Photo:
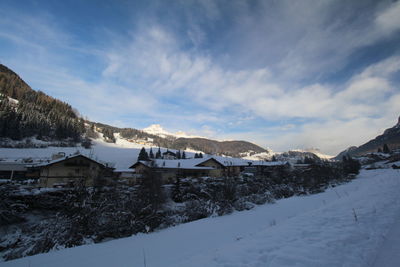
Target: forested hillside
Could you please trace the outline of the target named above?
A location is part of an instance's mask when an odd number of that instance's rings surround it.
[[[14,140],[19,140],[25,137],[36,136],[37,139],[48,140],[72,139],[74,141],[79,141],[84,131],[84,121],[77,116],[70,105],[51,97],[40,91],[35,91],[28,85],[15,73],[5,66],[0,64],[0,137],[6,138],[10,138]]]

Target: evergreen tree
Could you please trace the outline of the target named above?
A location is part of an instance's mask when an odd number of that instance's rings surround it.
[[[177,159],[181,159],[181,153],[179,149],[176,153],[176,157]]]
[[[184,150],[182,153],[182,154],[181,158],[184,159],[186,159],[186,155]]]
[[[156,159],[161,159],[162,157],[160,147],[159,147],[157,152],[156,153],[156,157],[155,155]]]
[[[139,161],[147,161],[151,160],[149,158],[149,156],[144,147],[143,146],[139,153],[138,160]]]
[[[165,202],[165,196],[163,191],[161,177],[156,173],[150,169],[144,173],[138,188],[138,200],[140,200],[141,204],[144,209],[149,211],[153,213],[160,209],[161,205]]]
[[[200,152],[198,156],[198,158],[203,158],[203,154]]]
[[[379,147],[377,151],[378,153],[382,153],[382,149]]]
[[[343,156],[343,169],[346,174],[358,174],[361,167],[361,165],[358,160],[352,159],[348,154],[347,158],[346,156]]]
[[[391,152],[387,144],[384,144],[383,149],[383,153],[389,154]]]
[[[149,154],[149,158],[152,159],[154,159],[154,155],[151,147]]]
[[[199,158],[199,157],[198,153],[195,153],[194,158]]]
[[[273,155],[271,160],[274,162],[277,161],[276,157],[274,156],[276,155]]]
[[[181,203],[183,200],[183,194],[182,192],[180,179],[181,178],[177,177],[172,189],[172,192],[171,197],[174,202]]]

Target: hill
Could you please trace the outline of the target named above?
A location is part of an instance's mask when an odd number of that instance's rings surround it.
[[[51,97],[40,91],[35,91],[14,72],[5,66],[0,64],[0,138],[9,138],[15,140],[21,140],[22,138],[35,136],[39,140],[53,140],[70,139],[76,142],[80,140],[85,129],[83,120],[79,118],[70,105],[61,101]]]
[[[353,146],[339,153],[335,158],[338,159],[342,159],[342,157],[346,155],[355,156],[360,156],[369,153],[378,151],[378,149],[383,149],[383,146],[386,144],[391,150],[400,148],[400,116],[397,123],[395,126],[394,126],[385,130],[383,134],[378,136],[362,145],[357,147]]]

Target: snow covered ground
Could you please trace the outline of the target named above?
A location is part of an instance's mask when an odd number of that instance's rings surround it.
[[[181,225],[149,234],[144,234],[102,243],[72,248],[1,263],[0,266],[97,266],[146,266],[151,267],[202,266],[399,266],[400,262],[400,224],[400,170],[381,169],[379,170],[363,170],[358,179],[346,184],[330,189],[323,193],[309,196],[296,197],[280,200],[273,204],[266,204],[249,211],[237,212],[227,216],[205,219]]]

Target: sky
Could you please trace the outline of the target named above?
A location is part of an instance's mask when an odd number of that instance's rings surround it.
[[[28,1],[1,0],[0,19],[0,62],[18,73],[31,87],[67,102],[88,119],[121,127],[144,128],[152,124],[160,124],[169,131],[182,131],[220,140],[246,140],[277,151],[293,149],[318,148],[324,153],[334,155],[351,145],[360,145],[395,124],[400,114],[400,1],[371,0],[347,1],[226,0],[161,0],[135,1],[123,0],[107,1],[103,0],[71,1],[34,0]]]

